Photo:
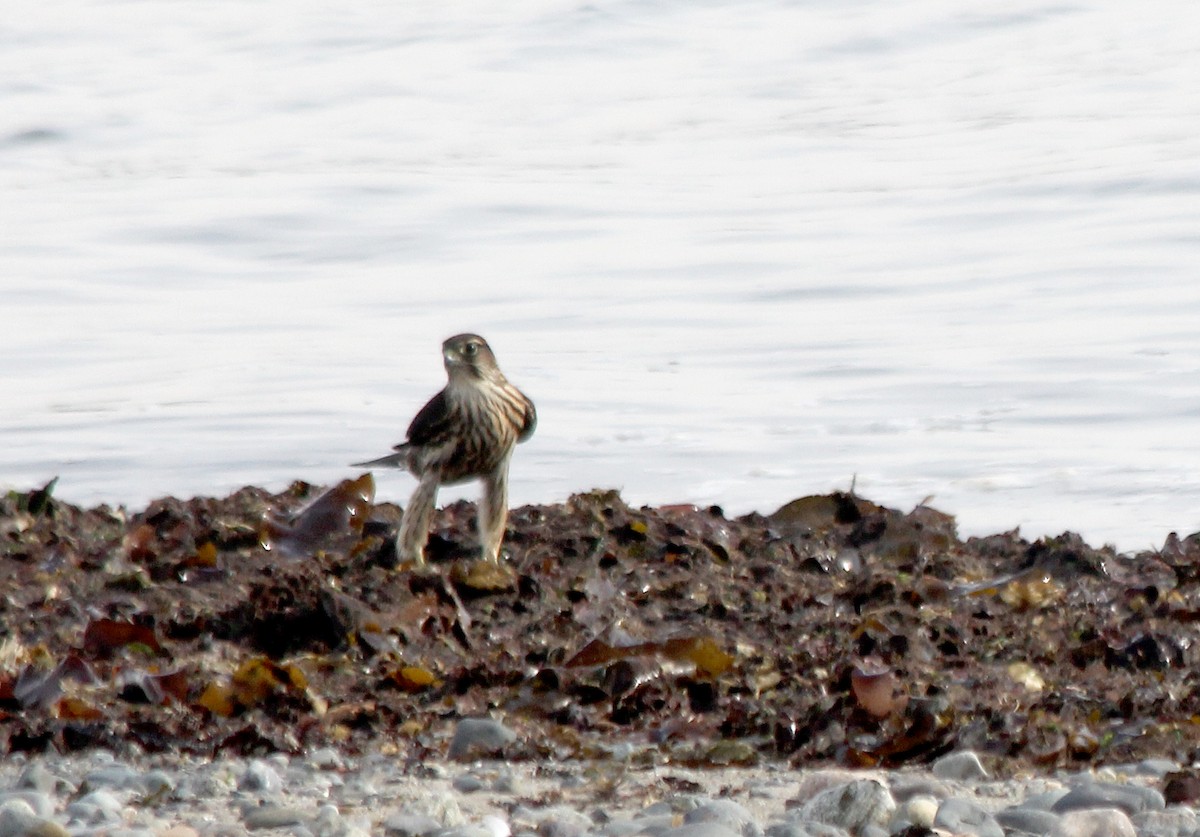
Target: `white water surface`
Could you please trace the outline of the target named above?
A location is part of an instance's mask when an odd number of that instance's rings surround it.
[[[554,502],[591,487],[619,487],[632,504],[687,502],[769,512],[796,496],[851,486],[876,501],[906,509],[928,497],[974,535],[1020,527],[1029,538],[1068,529],[1133,550],[1200,528],[1200,46],[1190,2],[882,0],[520,0],[514,3],[305,3],[256,0],[7,0],[0,22],[0,484],[27,490],[58,474],[60,498],[138,507],[157,495],[221,494],[248,482],[279,490],[296,477],[323,484],[357,473],[345,463],[385,453],[442,381],[440,340],[469,329],[489,338],[507,374],[539,404],[540,429],[513,459],[513,502]],[[407,502],[411,477],[379,474],[380,498]]]

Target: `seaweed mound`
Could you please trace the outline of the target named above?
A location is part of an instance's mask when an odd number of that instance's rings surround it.
[[[923,763],[960,746],[991,756],[999,772],[1128,761],[1149,756],[1196,762],[1200,737],[1196,626],[1200,618],[1200,535],[1168,538],[1162,550],[1131,556],[1089,546],[1073,533],[1029,543],[1014,532],[960,541],[952,517],[923,505],[905,514],[846,493],[800,498],[772,514],[729,519],[716,507],[631,508],[612,490],[578,494],[561,504],[513,509],[501,566],[477,562],[473,504],[461,502],[438,511],[426,568],[398,564],[392,540],[401,510],[375,501],[373,481],[367,475],[324,491],[300,482],[278,495],[247,487],[226,498],[161,499],[138,511],[74,507],[52,498],[52,487],[0,498],[0,752],[104,747],[120,751],[263,752],[331,745],[353,752],[376,750],[415,760],[445,756],[456,723],[466,717],[492,716],[517,734],[503,749],[507,758],[632,758],[695,765],[751,764],[761,760],[891,766]]]

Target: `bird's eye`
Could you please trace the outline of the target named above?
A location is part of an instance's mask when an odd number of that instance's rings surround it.
[[[475,343],[468,343],[464,346],[463,353],[468,356],[474,356],[478,351],[479,346]]]

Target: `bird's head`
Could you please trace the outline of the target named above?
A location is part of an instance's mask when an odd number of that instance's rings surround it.
[[[473,334],[461,334],[449,338],[443,342],[443,358],[447,372],[451,379],[462,376],[479,379],[492,377],[500,372],[493,353],[486,341],[480,336]]]

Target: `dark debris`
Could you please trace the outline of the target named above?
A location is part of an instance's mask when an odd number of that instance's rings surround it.
[[[961,746],[991,757],[997,772],[1084,766],[1156,756],[1192,765],[1200,755],[1200,535],[1169,538],[1162,551],[1130,556],[1091,547],[1071,533],[1029,544],[1014,532],[960,541],[952,517],[922,505],[906,515],[845,493],[798,499],[773,514],[727,519],[718,507],[629,508],[612,490],[578,494],[559,505],[513,509],[501,568],[475,562],[474,506],[460,502],[438,512],[426,570],[400,565],[390,541],[401,510],[373,503],[373,483],[365,476],[324,493],[300,482],[277,496],[251,487],[221,499],[157,500],[141,512],[79,508],[52,498],[52,486],[0,499],[0,752],[82,749],[256,753],[332,744],[353,751],[380,749],[412,760],[444,752],[457,719],[491,714],[519,733],[508,758],[604,758],[622,741],[643,757],[694,765],[745,764],[767,759],[862,766],[920,764]],[[1173,775],[1172,793],[1194,799],[1195,776]]]

